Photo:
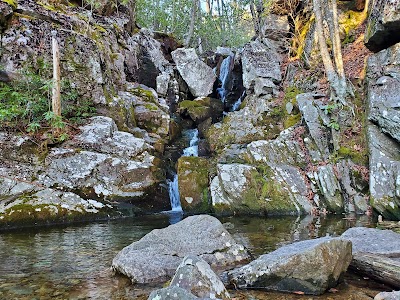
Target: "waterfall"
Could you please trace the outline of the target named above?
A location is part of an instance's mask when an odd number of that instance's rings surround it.
[[[168,181],[169,195],[170,196],[171,210],[175,212],[182,212],[182,208],[181,207],[179,191],[178,184],[178,176],[175,172],[173,179]]]
[[[190,138],[189,147],[185,148],[183,151],[183,156],[193,156],[197,157],[198,155],[198,140],[199,142],[198,133],[198,129],[191,129],[187,131],[187,137]]]
[[[244,90],[242,94],[239,98],[233,105],[231,111],[237,111],[239,108],[242,102],[244,97],[245,97],[246,92]]]
[[[221,87],[217,89],[217,91],[220,97],[221,101],[225,104],[227,93],[226,85],[227,85],[228,80],[230,72],[231,64],[233,57],[231,56],[227,56],[223,61],[220,67],[220,70],[219,79],[221,83]]]
[[[172,180],[167,180],[171,207],[172,212],[182,212],[182,207],[181,207],[179,190],[178,181],[178,176],[175,172]],[[199,142],[198,133],[198,129],[191,129],[186,131],[185,136],[190,139],[189,146],[183,150],[183,156],[193,156],[198,157],[198,140]]]

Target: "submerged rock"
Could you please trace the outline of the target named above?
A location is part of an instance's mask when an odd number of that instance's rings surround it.
[[[261,256],[256,260],[247,265],[229,272],[228,275],[230,282],[240,289],[252,288],[256,288],[288,292],[301,291],[307,294],[313,294],[318,295],[323,293],[328,289],[337,285],[346,271],[350,263],[352,255],[351,248],[351,242],[335,238],[326,237],[313,240],[299,242],[280,248],[273,252]]]
[[[358,272],[376,280],[383,282],[398,288],[400,287],[400,234],[394,232],[390,230],[383,230],[361,227],[355,227],[349,229],[341,235],[341,239],[352,241],[353,249],[353,259],[351,263],[351,267]]]
[[[141,283],[160,282],[170,279],[181,262],[184,257],[188,255],[196,255],[203,259],[215,269],[225,269],[230,266],[241,263],[249,259],[249,255],[243,246],[237,243],[216,218],[206,215],[190,216],[179,223],[167,227],[167,228],[154,230],[138,241],[133,243],[121,250],[113,260],[112,265],[113,269],[129,277],[135,283]]]
[[[194,49],[185,49],[181,48],[172,52],[171,54],[174,61],[180,74],[189,87],[190,91],[194,97],[205,97],[212,93],[214,84],[216,77],[212,69],[199,59]]]
[[[205,261],[195,256],[188,256],[183,259],[170,283],[170,286],[176,286],[184,289],[199,297],[214,299],[216,298],[225,300],[230,298],[229,294],[224,285],[219,278]]]

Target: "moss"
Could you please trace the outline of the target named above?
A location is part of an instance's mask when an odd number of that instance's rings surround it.
[[[197,213],[204,212],[208,212],[210,208],[208,192],[209,181],[208,160],[204,158],[196,157],[181,157],[178,161],[178,172],[179,190],[181,197],[181,203],[184,211]],[[193,199],[190,202],[185,200],[189,198]]]
[[[292,59],[298,59],[302,57],[303,55],[304,48],[306,43],[306,38],[309,31],[315,21],[315,19],[313,15],[312,17],[308,19],[306,23],[302,26],[298,26],[301,24],[295,24],[296,28],[301,27],[300,31],[299,29],[299,34],[294,37],[292,44],[292,48],[296,49],[295,50],[295,57]]]
[[[179,103],[179,109],[186,109],[193,108],[201,107],[205,106],[198,101],[186,100],[185,100]]]
[[[151,102],[156,104],[158,103],[157,100],[153,94],[152,91],[139,87],[136,87],[134,88],[127,90],[136,96],[137,96],[141,98],[147,102]]]
[[[1,1],[6,3],[10,5],[14,8],[17,8],[18,4],[17,0],[1,0]]]
[[[156,105],[147,103],[145,105],[146,110],[147,109],[153,111],[157,111],[158,109],[158,107]]]
[[[396,201],[397,200],[387,196],[385,196],[380,199],[374,199],[372,196],[370,199],[371,206],[375,208],[383,217],[384,219],[389,220],[400,220],[400,208],[397,204]]]
[[[293,126],[297,124],[301,121],[301,114],[294,114],[296,115],[291,115],[287,116],[287,117],[284,121],[284,128],[286,129]]]

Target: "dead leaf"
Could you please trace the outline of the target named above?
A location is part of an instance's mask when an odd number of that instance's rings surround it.
[[[331,288],[330,287],[329,292],[333,293],[337,293],[339,290],[334,288]]]
[[[304,292],[300,291],[294,291],[293,294],[302,295],[304,295]]]

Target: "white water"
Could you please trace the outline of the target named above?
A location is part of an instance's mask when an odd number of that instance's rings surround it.
[[[245,91],[244,90],[242,94],[237,101],[233,104],[231,112],[232,111],[237,111],[239,108],[242,102],[245,95]]]
[[[232,56],[227,56],[223,61],[221,65],[220,70],[219,79],[221,83],[221,87],[217,89],[217,91],[219,95],[222,102],[225,103],[227,94],[227,90],[226,87],[228,80],[230,72],[231,62],[233,58]]]
[[[182,207],[181,207],[179,190],[178,181],[178,176],[175,172],[173,180],[168,180],[168,187],[171,206],[171,210],[174,212],[182,212]],[[192,130],[187,130],[185,135],[190,139],[189,146],[183,150],[183,156],[193,156],[198,157],[198,140],[199,142],[198,133],[198,129],[190,129]]]

